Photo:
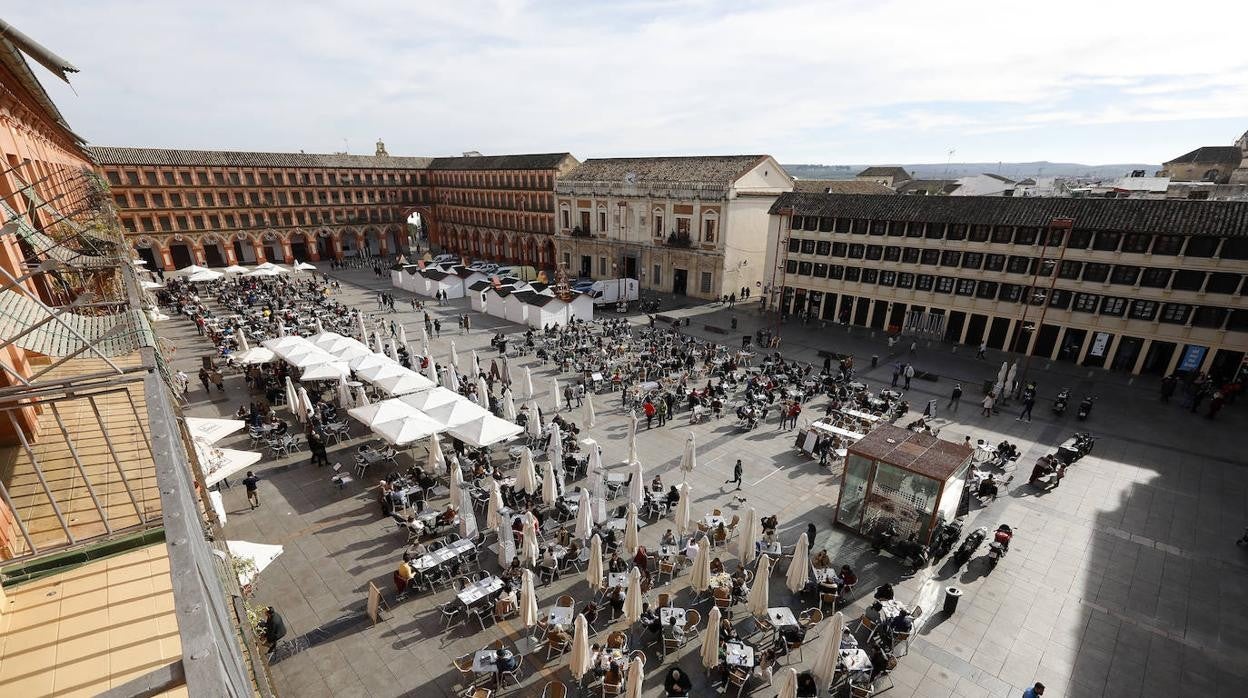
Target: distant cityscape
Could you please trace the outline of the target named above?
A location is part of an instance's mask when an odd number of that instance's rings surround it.
[[[955,178],[993,172],[1016,180],[1039,177],[1109,178],[1129,175],[1132,171],[1143,170],[1151,173],[1163,169],[1161,164],[1133,163],[1090,165],[1086,164],[1043,161],[1026,162],[961,162],[939,163],[911,163],[898,165],[917,178]],[[851,179],[870,163],[845,165],[803,164],[783,164],[784,168],[792,175],[801,179]]]

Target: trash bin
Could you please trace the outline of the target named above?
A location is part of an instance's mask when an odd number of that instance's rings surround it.
[[[879,359],[878,355],[872,355],[871,360],[871,367],[874,368],[878,367]]]
[[[943,603],[942,612],[947,616],[952,615],[956,610],[962,591],[956,587],[950,586],[945,588],[945,598]]]

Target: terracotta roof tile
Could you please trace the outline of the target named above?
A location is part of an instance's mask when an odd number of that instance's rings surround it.
[[[568,152],[562,153],[528,154],[486,156],[442,157],[433,158],[427,169],[436,170],[527,170],[556,169],[568,158],[572,157]]]
[[[620,158],[591,158],[561,177],[559,181],[586,182],[626,182],[626,176],[631,175],[636,183],[681,182],[731,184],[768,156],[764,155],[731,155],[725,156],[652,157]]]
[[[1204,146],[1196,149],[1164,163],[1165,165],[1188,163],[1222,163],[1239,164],[1243,152],[1237,146]]]
[[[1055,218],[1073,218],[1075,228],[1117,232],[1248,237],[1248,202],[1165,199],[1101,199],[1097,198],[896,196],[821,194],[792,192],[781,195],[769,210],[774,214],[791,208],[795,215],[804,215],[917,222],[1003,225],[1045,227]]]
[[[896,193],[890,187],[873,181],[847,180],[832,180],[816,179],[804,180],[800,179],[795,181],[795,191],[814,193],[859,194],[877,194],[890,195]]]
[[[88,149],[101,165],[184,166],[207,167],[358,168],[373,169],[427,169],[433,159],[428,157],[372,156],[368,155],[219,151],[137,148],[95,146]]]

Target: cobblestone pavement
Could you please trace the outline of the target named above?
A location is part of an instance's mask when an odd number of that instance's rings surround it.
[[[790,546],[810,521],[819,529],[815,545],[858,570],[862,581],[845,617],[857,617],[875,584],[897,583],[899,600],[925,609],[915,638],[893,674],[895,696],[1016,696],[1037,679],[1050,687],[1047,696],[1240,696],[1248,672],[1248,550],[1234,544],[1248,522],[1248,462],[1238,447],[1248,421],[1242,404],[1229,405],[1215,422],[1158,401],[1154,383],[1059,364],[1032,366],[1042,396],[1033,422],[1019,422],[1013,405],[990,417],[978,416],[978,385],[995,374],[1003,357],[993,353],[986,362],[938,343],[922,343],[913,357],[905,341],[889,353],[883,338],[859,331],[792,324],[781,327],[784,355],[817,362],[818,349],[852,353],[873,388],[891,379],[891,361],[910,360],[939,380],[916,380],[906,395],[913,405],[938,398],[942,437],[1016,441],[1024,452],[1017,479],[995,502],[971,512],[965,530],[1007,522],[1017,530],[1010,552],[990,575],[982,555],[958,570],[944,563],[907,578],[891,558],[874,555],[865,541],[830,525],[839,479],[792,449],[793,432],[780,432],[774,422],[740,435],[729,419],[689,427],[683,412],[666,426],[641,432],[638,446],[646,474],[674,481],[685,436],[692,431],[698,440],[698,469],[690,475],[695,517],[712,508],[779,516],[781,540]],[[391,580],[403,542],[380,515],[374,479],[339,489],[303,455],[260,463],[262,507],[250,511],[241,486],[225,490],[228,539],[283,544],[286,550],[258,579],[255,602],[276,605],[286,617],[292,640],[271,667],[284,695],[458,696],[467,684],[450,660],[502,638],[525,653],[523,686],[506,694],[536,697],[550,679],[571,683],[566,658],[546,661],[545,649],[532,646],[515,620],[441,630],[437,605],[452,599],[449,590],[395,602]],[[1070,469],[1061,488],[1041,494],[1023,483],[1034,458],[1078,429],[1092,430],[1099,438],[1094,452]],[[670,313],[691,319],[688,332],[730,343],[772,321],[750,307],[695,306]],[[595,396],[598,424],[590,432],[606,449],[605,463],[621,469],[626,426],[617,395]],[[660,696],[659,676],[677,662],[695,678],[695,695],[717,694],[699,665],[697,641],[665,659],[649,646],[645,696]],[[188,321],[169,320],[160,329],[179,348],[174,364],[192,373],[207,348]],[[496,327],[517,328],[476,314],[471,335],[446,331],[430,345],[443,358],[453,338],[459,350],[485,351]],[[1099,397],[1089,422],[1051,416],[1048,401],[1061,385]],[[192,392],[188,415],[226,415],[248,398],[240,378],[230,377],[225,398]],[[371,289],[389,289],[389,282],[364,271],[345,271],[341,299],[375,313]],[[583,602],[588,594],[584,578],[573,574],[537,591],[542,609],[566,592]],[[374,628],[363,611],[370,581],[382,589],[391,609]],[[784,588],[785,561],[771,580],[772,603],[808,607]],[[939,613],[943,588],[954,583],[966,593],[952,617]],[[808,670],[816,658],[821,638],[782,664]],[[744,460],[746,486],[741,494],[724,487],[736,458]],[[690,604],[686,573],[651,593],[678,591],[677,605]],[[961,381],[967,393],[959,412],[949,415],[944,409],[954,381]],[[350,464],[349,453],[366,435],[356,426],[358,437],[330,449],[331,460]],[[401,303],[394,317],[418,336],[420,318]],[[642,528],[641,543],[653,547],[671,520]],[[553,373],[531,361],[541,402]],[[431,310],[442,317],[467,311],[466,300]],[[744,633],[753,628],[741,606],[734,615]],[[771,697],[775,690],[753,681],[752,694]],[[235,437],[222,444],[246,449],[246,437]],[[868,369],[872,353],[882,357],[878,368]]]

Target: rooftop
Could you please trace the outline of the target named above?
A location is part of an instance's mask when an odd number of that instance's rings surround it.
[[[1236,165],[1241,161],[1242,151],[1237,146],[1203,146],[1164,163],[1165,165],[1199,163],[1222,163]]]
[[[431,170],[533,170],[556,169],[567,159],[572,157],[570,153],[526,154],[485,156],[442,157],[433,158],[426,167]]]
[[[722,156],[641,157],[633,158],[590,158],[560,178],[560,182],[672,183],[677,182],[710,183],[730,185],[765,159],[767,155],[730,155]]]
[[[899,166],[873,166],[866,168],[857,174],[858,177],[892,177],[897,180],[911,179],[911,177],[905,169]]]
[[[892,188],[874,181],[850,180],[799,179],[795,181],[795,191],[816,193],[857,194],[873,194],[890,195],[896,193]]]
[[[0,693],[11,696],[95,696],[180,659],[182,654],[166,545],[161,543],[82,565],[71,570],[5,589],[7,603],[0,618]],[[187,686],[158,694],[164,696],[188,696]]]
[[[887,463],[938,481],[945,481],[970,459],[974,449],[961,444],[943,440],[933,436],[916,432],[889,424],[881,424],[848,448],[851,453]]]
[[[881,220],[1046,227],[1056,218],[1073,218],[1075,228],[1123,232],[1241,237],[1248,236],[1248,202],[1165,199],[1125,199],[969,196],[965,197],[850,195],[791,192],[781,195],[769,210],[773,215],[792,208],[793,214]]]
[[[227,167],[333,168],[388,169],[426,169],[434,159],[426,157],[376,156],[370,155],[227,151],[190,150],[94,146],[87,149],[100,165],[112,165]]]

